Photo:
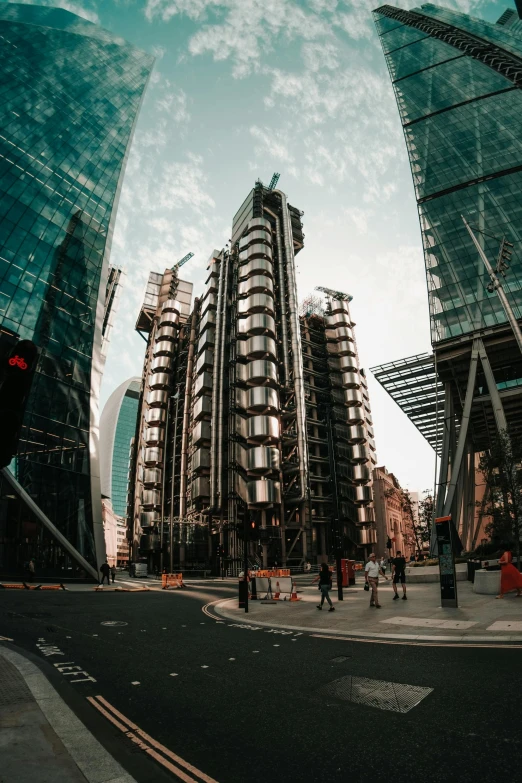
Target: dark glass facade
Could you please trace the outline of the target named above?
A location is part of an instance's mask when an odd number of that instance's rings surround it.
[[[506,28],[429,4],[405,13],[390,6],[382,6],[373,15],[394,88],[405,137],[418,205],[425,256],[433,343],[507,322],[498,297],[485,289],[489,279],[462,221],[461,215],[479,229],[489,231],[494,237],[482,236],[483,246],[492,263],[497,259],[500,239],[505,235],[515,246],[510,273],[505,288],[516,317],[522,317],[522,131],[522,92],[498,65],[504,55],[522,58],[522,37]],[[487,64],[477,59],[473,46],[476,41],[497,46],[496,56]],[[456,41],[459,33],[474,37],[467,51]],[[444,35],[456,45],[441,39]]]
[[[128,43],[65,10],[13,4],[0,5],[0,328],[38,343],[40,359],[26,413],[15,469],[18,480],[49,518],[88,562],[96,566],[96,552],[103,554],[97,433],[98,394],[103,364],[101,349],[110,242],[126,156],[153,59]],[[23,520],[14,523],[5,507],[0,517],[1,561],[12,561]]]

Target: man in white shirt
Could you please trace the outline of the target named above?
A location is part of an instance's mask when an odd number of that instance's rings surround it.
[[[375,553],[371,553],[369,560],[365,568],[365,581],[369,584],[371,591],[370,607],[382,608],[378,601],[378,578],[380,573],[387,581],[387,578],[382,570],[382,569],[377,561]]]

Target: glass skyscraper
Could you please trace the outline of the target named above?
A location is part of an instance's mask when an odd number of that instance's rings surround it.
[[[104,552],[101,517],[98,442],[98,401],[103,361],[102,338],[107,319],[106,306],[111,238],[126,159],[153,58],[118,37],[62,9],[4,3],[0,5],[0,325],[3,336],[33,339],[40,349],[40,358],[27,409],[14,471],[22,487],[85,560],[94,566]],[[3,493],[0,503],[0,562],[10,571],[22,556],[16,542],[27,538],[23,533],[24,510]],[[44,570],[53,571],[58,561],[54,543],[39,532],[29,553]]]
[[[127,514],[127,491],[130,455],[131,440],[135,437],[139,405],[141,378],[133,378],[126,381],[114,390],[104,407],[100,421],[101,489],[104,496],[110,499],[113,511],[117,515],[124,518]]]
[[[437,516],[451,513],[466,548],[474,549],[483,520],[476,508],[475,477],[480,453],[490,448],[499,431],[522,432],[522,357],[498,295],[490,283],[483,261],[461,217],[469,223],[479,244],[495,268],[503,238],[514,244],[513,257],[503,286],[516,319],[522,318],[522,64],[521,3],[516,8],[505,11],[495,24],[430,4],[407,11],[384,4],[373,13],[394,90],[405,137],[417,201],[426,269],[434,356],[421,355],[374,369],[379,380],[423,432],[441,456],[436,508]]]
[[[405,136],[418,206],[425,257],[433,343],[505,322],[506,318],[497,296],[485,290],[489,279],[461,219],[462,214],[471,223],[500,239],[481,234],[484,248],[491,259],[495,259],[503,235],[518,244],[522,237],[522,92],[517,85],[522,77],[522,36],[501,24],[492,24],[429,3],[409,12],[390,6],[382,6],[373,14],[393,85]],[[522,255],[515,253],[506,288],[508,297],[517,317],[522,317]]]

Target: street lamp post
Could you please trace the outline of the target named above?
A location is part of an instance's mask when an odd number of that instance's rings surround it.
[[[173,574],[173,527],[174,505],[174,494],[175,468],[177,437],[177,432],[178,416],[180,393],[180,388],[181,384],[178,384],[177,391],[173,398],[176,400],[175,411],[175,415],[173,441],[172,462],[171,493],[170,513],[169,524],[169,573]],[[180,523],[180,533],[181,535],[182,526]]]
[[[488,259],[469,224],[463,216],[461,216],[467,230],[485,266],[491,281],[487,289],[492,293],[496,291],[512,329],[519,348],[522,354],[522,332],[503,288],[502,282],[491,265]],[[507,266],[504,254],[506,245],[512,247],[511,243],[507,243],[505,239],[502,241],[496,270],[505,276],[504,270]]]

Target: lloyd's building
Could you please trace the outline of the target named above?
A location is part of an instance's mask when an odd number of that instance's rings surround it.
[[[452,513],[465,549],[475,548],[483,520],[475,496],[477,456],[491,445],[499,431],[520,432],[522,425],[522,358],[498,294],[488,289],[489,277],[477,248],[462,218],[470,225],[479,245],[495,267],[503,238],[514,244],[513,257],[503,286],[515,319],[522,319],[522,24],[516,10],[506,10],[495,24],[430,4],[407,11],[384,4],[373,13],[394,90],[405,137],[417,201],[426,268],[433,352],[390,363],[374,369],[376,377],[440,454],[437,505],[437,515]]]
[[[115,35],[63,9],[2,2],[0,16],[0,354],[19,339],[33,340],[39,350],[39,359],[25,413],[17,455],[10,468],[0,473],[0,570],[3,575],[19,575],[24,562],[34,558],[39,578],[76,575],[83,571],[95,578],[98,564],[106,556],[102,525],[98,435],[98,405],[100,385],[119,273],[109,266],[111,239],[127,155],[153,59]]]

